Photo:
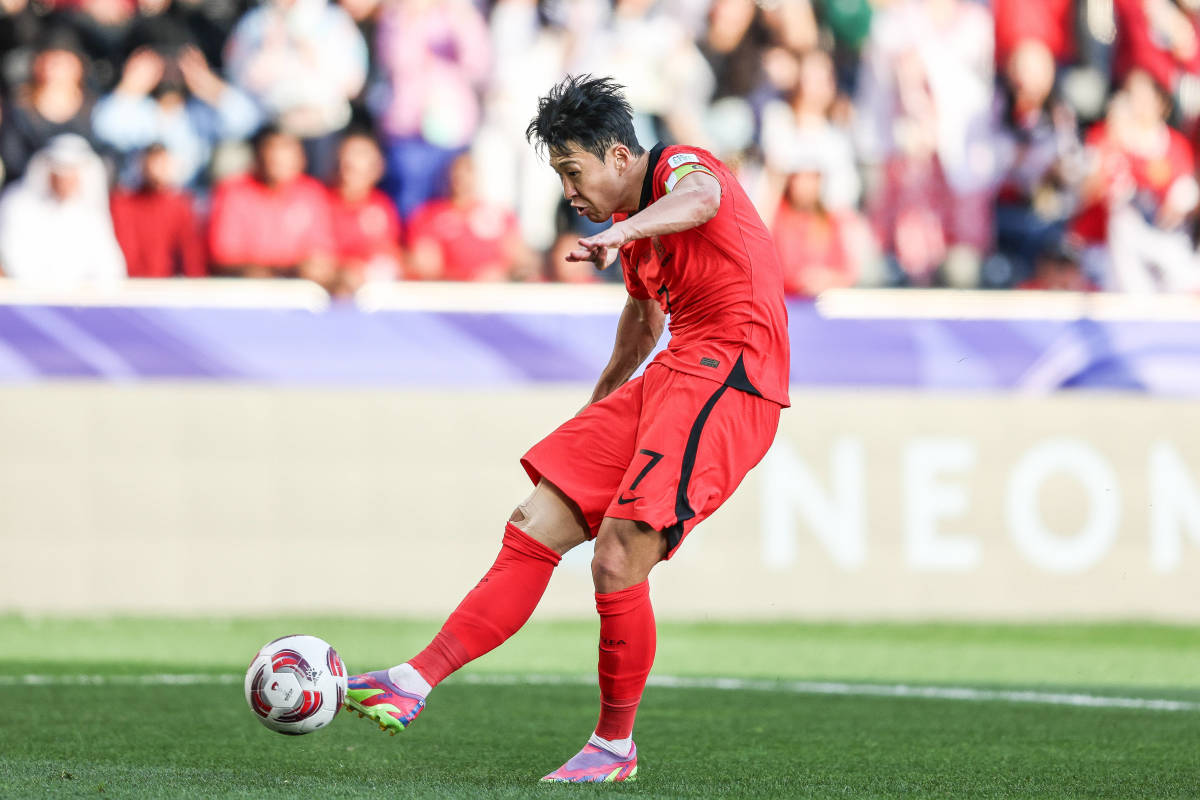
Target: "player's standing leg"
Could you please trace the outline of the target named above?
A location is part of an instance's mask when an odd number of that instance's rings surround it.
[[[601,705],[597,727],[585,747],[559,769],[544,777],[544,781],[563,782],[614,782],[634,779],[637,771],[637,753],[632,734],[636,714],[655,655],[656,629],[647,580],[649,572],[666,554],[667,542],[662,534],[645,523],[608,517],[604,519],[597,536],[592,566],[596,603],[600,618],[600,637],[598,667]]]
[[[348,685],[346,709],[370,718],[392,734],[407,727],[423,709],[430,690],[459,667],[499,646],[523,626],[539,602],[562,554],[586,540],[587,528],[576,506],[547,480],[541,480],[531,496],[516,509],[506,527],[502,547],[492,567],[452,613],[432,642],[418,656],[392,668],[350,677]]]

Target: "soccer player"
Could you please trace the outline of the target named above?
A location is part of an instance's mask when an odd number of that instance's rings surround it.
[[[351,677],[346,705],[393,733],[408,726],[422,710],[431,690],[451,673],[506,641],[525,623],[539,601],[561,556],[586,540],[595,539],[592,567],[600,625],[599,664],[600,710],[597,728],[581,751],[542,780],[578,782],[623,781],[636,776],[637,751],[632,738],[634,719],[655,654],[656,631],[646,578],[654,566],[674,554],[693,527],[719,507],[772,445],[781,409],[788,405],[789,344],[780,265],[768,232],[731,171],[710,153],[696,147],[657,145],[648,152],[635,139],[630,106],[610,78],[568,77],[543,97],[526,135],[536,148],[545,150],[573,209],[595,222],[614,219],[610,228],[582,240],[567,258],[606,268],[609,248],[618,248],[629,296],[617,326],[614,350],[586,407],[528,451],[520,461],[536,488],[509,518],[498,559],[423,651],[399,666]],[[638,378],[630,378],[654,347],[669,315],[671,341]]]

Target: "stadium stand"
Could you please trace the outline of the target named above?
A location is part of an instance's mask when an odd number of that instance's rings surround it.
[[[372,230],[392,238],[374,269],[324,264],[320,271],[291,264],[277,274],[314,276],[334,294],[348,295],[362,284],[428,276],[412,268],[414,243],[384,218],[399,216],[406,227],[420,207],[448,202],[450,164],[469,151],[478,165],[477,201],[496,217],[493,228],[521,234],[496,252],[506,263],[445,270],[443,277],[508,281],[587,280],[551,261],[565,232],[555,226],[556,180],[522,140],[539,91],[567,72],[609,73],[628,84],[641,138],[704,145],[732,164],[783,244],[794,294],[815,294],[827,286],[1082,289],[1140,292],[1190,292],[1198,285],[1196,141],[1200,131],[1200,7],[1192,0],[777,0],[579,0],[573,3],[526,0],[266,0],[262,2],[11,0],[0,6],[0,152],[6,192],[17,193],[27,164],[56,134],[73,133],[87,139],[107,163],[119,227],[127,218],[146,149],[164,147],[173,161],[172,190],[138,200],[146,219],[186,216],[181,197],[200,224],[220,226],[221,188],[256,171],[249,139],[264,126],[300,140],[310,177],[334,186],[340,142],[364,134],[375,139],[384,163],[371,204],[391,204]],[[201,271],[193,248],[151,267],[127,227],[117,231],[132,275],[198,275],[228,264],[219,251],[209,250]],[[334,221],[339,242],[365,246],[362,217],[343,208]],[[802,197],[819,174],[817,196]]]

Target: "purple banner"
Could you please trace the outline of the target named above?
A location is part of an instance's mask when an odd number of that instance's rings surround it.
[[[273,384],[417,387],[492,387],[544,382],[592,382],[608,359],[616,323],[616,314],[501,313],[406,311],[366,312],[338,305],[326,311],[0,305],[0,383],[62,378],[112,380],[230,380]],[[1042,392],[1075,388],[1128,390],[1183,396],[1200,396],[1200,322],[1053,320],[834,319],[822,317],[811,303],[789,305],[792,340],[792,384],[797,387],[872,387],[959,390],[1024,390]]]

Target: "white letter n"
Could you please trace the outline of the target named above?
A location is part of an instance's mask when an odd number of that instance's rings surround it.
[[[1186,465],[1171,444],[1159,441],[1151,448],[1149,462],[1149,483],[1151,564],[1156,571],[1165,573],[1178,569],[1182,560],[1182,543],[1185,530],[1189,531],[1194,542],[1200,546],[1200,495]]]
[[[838,566],[850,570],[860,567],[866,560],[866,546],[864,516],[864,455],[861,440],[845,436],[835,441],[830,452],[830,491],[826,492],[793,447],[781,437],[777,439],[763,462],[763,560],[772,569],[785,569],[795,564],[798,551],[796,516],[802,516]]]

